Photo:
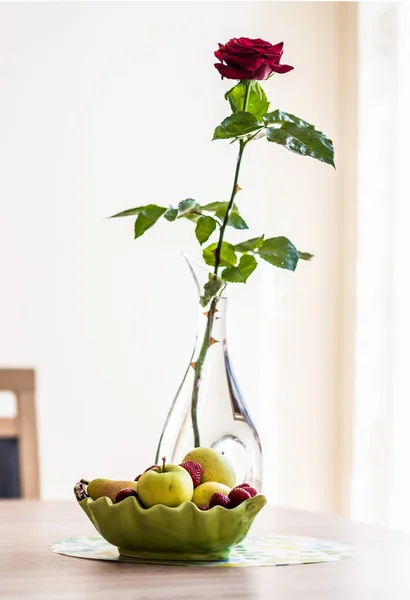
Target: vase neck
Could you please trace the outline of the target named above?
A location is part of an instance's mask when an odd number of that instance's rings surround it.
[[[204,308],[199,302],[200,298],[204,291],[204,287],[209,280],[212,273],[206,266],[197,263],[190,258],[183,254],[196,286],[198,294],[198,332],[197,330],[198,343],[203,339],[208,324],[208,318],[213,305],[213,300]],[[212,322],[212,332],[211,337],[218,341],[222,341],[226,339],[226,324],[228,300],[226,294],[218,299],[214,311]]]
[[[186,262],[190,272],[193,278],[199,297],[203,292],[204,286],[209,279],[211,271],[205,266],[196,262],[189,257],[184,254],[182,254]]]

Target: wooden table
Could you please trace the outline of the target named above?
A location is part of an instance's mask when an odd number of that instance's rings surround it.
[[[253,533],[273,533],[317,537],[336,540],[356,547],[357,555],[353,558],[333,563],[279,567],[208,569],[106,562],[61,556],[50,552],[47,546],[60,539],[71,536],[94,534],[94,530],[84,514],[75,502],[53,503],[23,500],[2,500],[0,504],[0,599],[5,600],[197,600],[357,600],[410,600],[410,535],[378,527],[355,523],[338,518],[289,510],[266,507],[255,521]]]

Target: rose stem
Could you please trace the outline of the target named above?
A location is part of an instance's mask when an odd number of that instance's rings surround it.
[[[195,374],[192,394],[191,407],[191,416],[194,438],[194,446],[195,448],[200,446],[200,437],[198,423],[197,408],[198,404],[199,388],[201,381],[201,376],[207,352],[209,348],[214,316],[217,300],[216,298],[213,298],[209,309],[206,328],[200,352],[195,365]]]
[[[215,311],[218,298],[214,297],[211,302],[207,318],[207,324],[200,352],[195,367],[195,374],[191,402],[191,417],[194,439],[194,447],[200,447],[200,439],[197,410],[200,384],[202,372],[205,360],[210,344]],[[221,254],[222,246],[225,230],[227,226],[237,191],[238,181],[243,153],[247,142],[239,139],[239,151],[236,166],[232,191],[230,199],[220,231],[218,244],[215,253],[215,265],[213,275],[216,280],[221,261]],[[251,80],[245,81],[245,93],[244,98],[243,111],[246,112],[248,105]]]
[[[233,205],[237,190],[238,181],[242,158],[246,144],[243,140],[239,140],[239,144],[240,146],[237,161],[232,191],[230,199],[220,231],[218,245],[215,252],[215,257],[214,278],[217,277],[219,266],[220,268],[222,246],[224,235]],[[246,81],[246,87],[244,99],[243,111],[246,112],[247,109],[250,91],[250,81]]]

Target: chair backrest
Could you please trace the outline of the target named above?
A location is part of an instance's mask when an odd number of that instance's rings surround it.
[[[35,397],[35,372],[31,369],[0,369],[0,391],[6,391],[15,393],[17,412],[16,416],[11,418],[0,418],[0,438],[18,439],[21,496],[25,498],[39,498],[39,475]]]

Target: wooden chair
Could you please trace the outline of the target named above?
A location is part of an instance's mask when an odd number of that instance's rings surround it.
[[[13,418],[0,418],[0,438],[18,439],[18,449],[20,473],[20,480],[21,496],[25,498],[39,498],[39,474],[35,401],[35,374],[33,369],[0,369],[0,391],[8,391],[14,393],[16,397],[17,413]]]

